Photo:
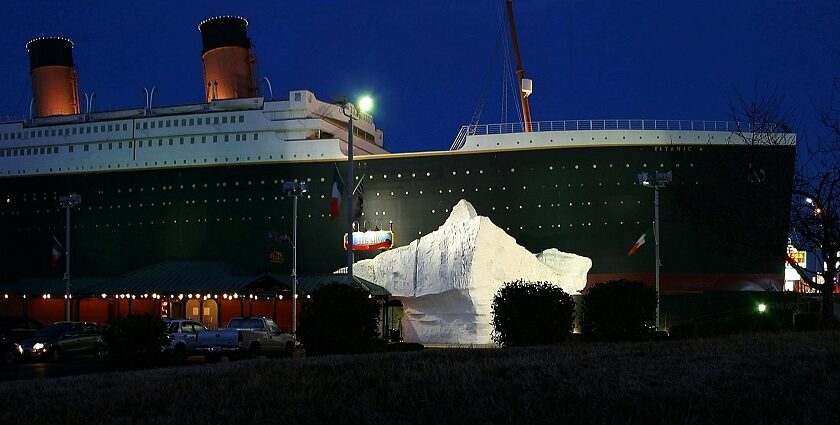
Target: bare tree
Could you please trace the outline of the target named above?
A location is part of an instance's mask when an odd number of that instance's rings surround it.
[[[799,157],[794,170],[791,194],[790,217],[791,239],[797,248],[818,255],[817,267],[812,270],[802,267],[789,256],[785,259],[797,272],[805,284],[820,293],[823,319],[826,326],[834,326],[834,303],[833,294],[837,285],[838,269],[838,252],[840,248],[840,222],[837,217],[840,204],[840,110],[835,106],[834,97],[840,93],[840,82],[835,81],[832,90],[832,99],[826,106],[816,107],[816,115],[826,133],[809,142],[801,132],[798,143]],[[756,146],[797,144],[791,129],[791,116],[783,107],[783,97],[765,89],[749,99],[737,94],[737,101],[731,106],[732,116],[739,124],[736,136],[745,144]]]
[[[812,143],[803,148],[805,153],[799,162],[795,177],[791,212],[792,240],[800,249],[817,254],[820,260],[815,270],[807,270],[788,257],[788,263],[797,271],[804,282],[821,294],[823,319],[828,326],[834,325],[834,293],[837,287],[838,273],[838,252],[840,252],[840,221],[838,217],[840,210],[840,110],[836,105],[835,98],[840,92],[840,81],[834,80],[831,99],[826,105],[817,107],[817,117],[825,131]]]

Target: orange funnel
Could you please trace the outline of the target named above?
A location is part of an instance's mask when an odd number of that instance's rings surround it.
[[[202,56],[204,68],[204,86],[207,101],[223,99],[245,98],[258,96],[255,74],[255,59],[252,53],[250,40],[247,35],[247,20],[240,17],[222,16],[205,20],[198,26],[202,36]]]
[[[73,44],[70,40],[57,37],[48,37],[32,40],[26,45],[30,58],[30,71],[35,109],[33,114],[37,117],[45,117],[59,115],[70,115],[79,114],[78,81],[73,63],[72,52]]]

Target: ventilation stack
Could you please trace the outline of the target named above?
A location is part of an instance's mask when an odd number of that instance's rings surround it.
[[[208,19],[200,23],[199,27],[202,37],[205,91],[207,101],[228,99],[257,97],[257,86],[255,82],[255,60],[247,33],[248,22],[244,18],[232,16],[221,16]]]
[[[78,90],[78,82],[73,62],[72,52],[73,44],[69,39],[57,37],[47,37],[33,40],[26,44],[30,59],[30,71],[34,102],[34,117],[43,117],[65,115],[75,115],[80,113]]]

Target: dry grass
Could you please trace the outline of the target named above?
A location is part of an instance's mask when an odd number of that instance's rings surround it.
[[[515,349],[447,350],[299,359],[265,359],[128,373],[115,373],[35,381],[0,382],[0,423],[216,424],[249,423],[389,424],[476,423],[616,423],[625,424],[840,423],[840,332],[822,332],[803,334],[756,335],[704,340],[615,344],[603,343],[568,343],[556,346]]]

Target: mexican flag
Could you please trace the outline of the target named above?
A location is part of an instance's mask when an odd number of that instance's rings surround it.
[[[346,192],[339,173],[336,167],[334,171],[334,175],[331,194],[330,209],[330,218],[334,220],[339,216],[340,209],[342,196]]]
[[[634,255],[639,248],[649,240],[653,240],[653,229],[649,228],[646,232],[642,234],[633,246],[632,246],[627,255],[630,256]]]
[[[59,261],[62,255],[62,246],[59,242],[55,236],[53,236],[53,241],[51,257],[51,265],[53,268],[57,267]]]

